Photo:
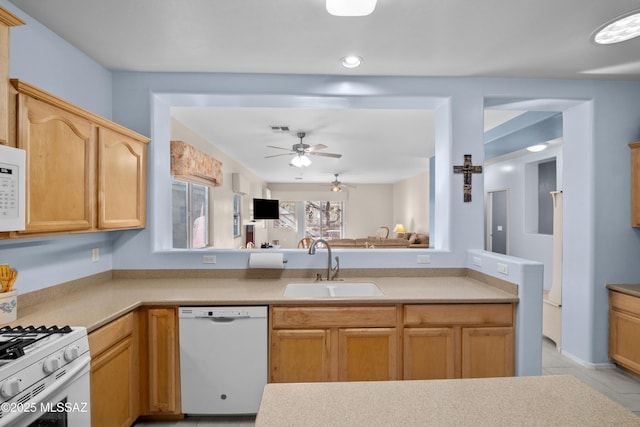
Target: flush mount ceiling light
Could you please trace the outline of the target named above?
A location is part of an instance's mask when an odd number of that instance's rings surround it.
[[[539,152],[544,150],[548,147],[547,146],[546,144],[538,144],[527,147],[526,149],[531,152]]]
[[[640,11],[636,11],[618,18],[600,28],[594,33],[593,40],[599,44],[613,44],[618,43],[640,36]]]
[[[291,164],[296,167],[300,168],[309,166],[311,163],[310,159],[305,155],[303,154],[298,154],[291,160]]]
[[[351,55],[353,56],[348,56],[341,58],[341,63],[343,67],[351,69],[351,68],[355,68],[361,65],[362,61],[363,61],[361,57]]]
[[[338,16],[366,16],[372,13],[376,6],[377,0],[326,0],[326,9],[331,15]]]

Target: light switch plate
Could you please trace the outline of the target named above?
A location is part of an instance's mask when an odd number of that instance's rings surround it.
[[[429,264],[430,262],[430,255],[418,255],[417,258],[417,262],[420,264]]]
[[[503,263],[497,263],[497,270],[498,272],[503,274],[508,275],[508,265]]]
[[[215,264],[216,262],[216,256],[214,255],[203,255],[202,260],[203,264]]]

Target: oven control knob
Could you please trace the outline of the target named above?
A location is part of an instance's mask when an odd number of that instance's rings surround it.
[[[9,398],[14,396],[21,391],[21,380],[18,378],[11,378],[3,383],[0,389],[0,394],[5,398]]]
[[[57,370],[60,366],[60,359],[56,357],[50,357],[45,360],[43,364],[43,371],[47,374],[49,374]]]
[[[69,362],[75,359],[79,356],[79,347],[77,346],[70,346],[64,350],[64,359],[68,362]]]

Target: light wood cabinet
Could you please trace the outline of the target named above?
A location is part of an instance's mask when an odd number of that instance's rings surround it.
[[[616,363],[640,376],[640,297],[638,297],[609,290],[609,358]]]
[[[179,357],[178,312],[177,307],[144,307],[140,311],[141,334],[143,338],[141,342],[141,356],[140,367],[147,367],[141,373],[141,412],[145,415],[176,415],[181,413],[180,394]]]
[[[124,134],[107,128],[100,128],[98,140],[98,227],[102,229],[141,228],[146,225],[146,196],[147,144]]]
[[[271,307],[270,355],[270,382],[358,381],[399,379],[397,357],[399,352],[396,323],[396,306],[367,307],[363,306],[339,307]]]
[[[91,122],[78,116],[59,109],[45,102],[20,94],[18,98],[18,147],[26,151],[27,178],[26,183],[26,229],[24,233],[81,230],[89,230],[94,226],[95,204],[94,196],[95,182],[95,140],[96,128]]]
[[[13,79],[11,81],[16,100],[17,130],[17,147],[25,149],[27,154],[26,205],[26,230],[12,233],[10,237],[30,236],[34,234],[54,234],[144,227],[146,223],[146,194],[147,146],[149,139],[26,83]]]
[[[0,83],[0,113],[0,144],[14,146],[15,143],[10,136],[13,131],[12,119],[13,115],[11,109],[9,99],[9,88],[8,84],[10,48],[10,27],[23,25],[26,23],[5,9],[0,6]]]
[[[89,334],[89,341],[91,356],[91,424],[97,426],[131,426],[139,414],[139,397],[137,315],[134,311]]]
[[[631,149],[631,222],[632,227],[640,227],[640,142],[636,142],[628,145]]]
[[[440,304],[436,305],[404,305],[404,347],[403,351],[404,379],[435,379],[513,376],[514,372],[515,337],[514,328],[515,308],[514,304]]]

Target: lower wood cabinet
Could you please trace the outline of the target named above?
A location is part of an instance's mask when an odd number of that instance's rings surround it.
[[[514,376],[515,336],[515,304],[438,304],[436,305],[404,305],[404,318],[403,379],[435,379]]]
[[[179,366],[179,352],[177,307],[144,307],[127,314],[90,333],[89,338],[91,357],[91,410],[92,426],[131,426],[139,416],[167,417],[172,418],[181,417]]]
[[[609,290],[609,358],[620,366],[640,375],[640,297],[638,297]]]
[[[141,338],[141,367],[146,368],[141,370],[141,411],[143,415],[176,415],[181,413],[179,363],[178,314],[177,307],[145,307],[140,310]]]
[[[362,306],[340,307],[292,307],[271,307],[270,382],[358,381],[399,379],[399,371],[397,362],[398,348],[398,333],[396,327],[396,306],[366,307]]]
[[[91,425],[96,426],[131,426],[139,414],[139,387],[138,366],[139,360],[137,340],[137,313],[132,312],[89,334],[90,351],[92,359],[91,364]]]

